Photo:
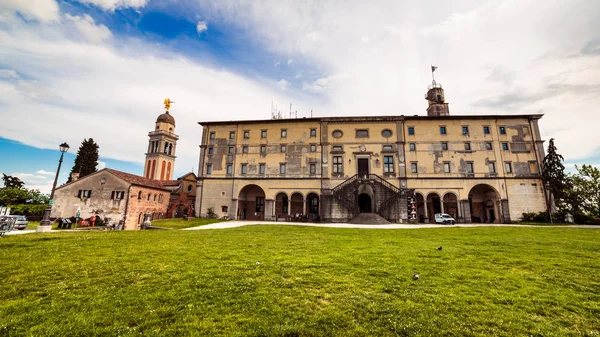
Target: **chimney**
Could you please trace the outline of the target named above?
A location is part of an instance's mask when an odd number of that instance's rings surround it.
[[[79,177],[79,173],[75,172],[71,174],[71,182],[73,182],[77,181]]]

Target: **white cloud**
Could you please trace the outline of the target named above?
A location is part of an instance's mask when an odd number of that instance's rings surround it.
[[[15,79],[19,77],[15,71],[10,69],[0,69],[0,78],[13,79]]]
[[[196,27],[196,30],[199,35],[203,32],[207,30],[208,28],[207,23],[204,21],[199,21]]]
[[[293,63],[293,59],[288,59],[287,62],[288,65],[291,65]]]
[[[54,0],[2,0],[0,3],[0,19],[5,19],[1,21],[11,20],[12,13],[17,12],[27,19],[32,20],[38,20],[41,22],[59,21],[59,8],[57,2]],[[9,16],[5,14],[10,13]]]
[[[110,31],[106,26],[102,25],[96,25],[94,19],[90,16],[86,14],[83,16],[73,16],[69,14],[65,14],[65,19],[71,22],[80,34],[88,41],[94,43],[99,43],[111,37],[112,35]]]
[[[98,161],[98,165],[96,167],[97,170],[99,171],[105,168],[106,168],[106,163],[102,161]]]
[[[281,79],[281,80],[277,82],[282,90],[286,90],[290,84],[291,83],[285,80],[286,79]]]
[[[147,0],[78,0],[79,2],[89,4],[95,5],[105,10],[113,10],[121,8],[138,8],[143,7],[147,4]]]
[[[35,172],[37,173],[35,174],[41,175],[54,176],[55,174],[55,172],[50,172],[43,170],[39,170]]]

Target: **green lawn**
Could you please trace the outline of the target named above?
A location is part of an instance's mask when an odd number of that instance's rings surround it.
[[[509,227],[499,228],[454,228],[393,230],[317,228],[266,225],[220,230],[183,231],[141,231],[65,232],[10,236],[0,239],[0,280],[0,336],[45,336],[136,335],[163,336],[212,335],[235,336],[372,336],[376,335],[425,336],[598,336],[600,332],[600,231],[593,229]],[[421,274],[418,281],[411,280],[414,273]]]
[[[158,220],[152,221],[152,225],[158,227],[174,229],[178,229],[194,227],[225,221],[220,219],[200,218],[190,218],[189,220],[185,220],[178,218],[174,219],[170,219]]]

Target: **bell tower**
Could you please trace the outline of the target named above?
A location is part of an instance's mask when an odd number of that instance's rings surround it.
[[[445,116],[449,115],[449,109],[448,105],[445,101],[444,91],[441,84],[436,82],[434,78],[434,71],[438,68],[435,66],[431,66],[432,72],[432,85],[428,87],[428,91],[424,98],[428,101],[427,116]]]
[[[144,171],[144,177],[155,180],[172,180],[176,155],[176,144],[179,137],[174,133],[175,127],[175,120],[169,111],[170,104],[175,103],[168,98],[164,100],[165,113],[159,115],[155,123],[155,129],[148,133],[149,140],[148,149],[146,156]]]

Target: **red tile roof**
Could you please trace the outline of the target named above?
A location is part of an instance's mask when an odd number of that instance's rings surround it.
[[[179,180],[165,180],[161,181],[157,181],[164,186],[179,186],[180,182]]]
[[[166,190],[165,186],[163,185],[161,181],[154,180],[139,176],[112,169],[106,168],[107,171],[113,174],[129,183],[140,186],[159,189]]]

